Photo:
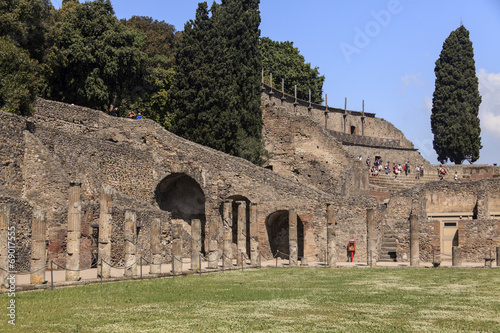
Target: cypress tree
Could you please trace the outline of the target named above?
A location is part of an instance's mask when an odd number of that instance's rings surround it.
[[[448,159],[455,164],[460,164],[466,159],[471,163],[478,159],[481,147],[480,128],[480,122],[478,115],[481,98],[479,94],[472,43],[469,38],[469,32],[462,24],[457,30],[453,31],[445,41],[439,58],[436,62],[435,71],[436,78],[431,119],[431,126],[434,137],[433,146],[441,163],[445,163]]]
[[[176,72],[177,78],[173,92],[173,118],[171,131],[188,139],[233,155],[243,157],[257,164],[262,164],[261,155],[263,151],[262,134],[262,116],[260,106],[260,75],[261,61],[258,45],[260,34],[259,0],[223,0],[220,5],[214,2],[209,12],[206,3],[200,3],[196,15],[196,19],[188,22],[182,36],[182,41],[176,55]]]

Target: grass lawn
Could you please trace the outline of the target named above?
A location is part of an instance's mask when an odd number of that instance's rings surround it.
[[[278,268],[272,269],[237,271],[204,275],[151,280],[119,282],[16,294],[16,327],[7,324],[7,294],[0,295],[1,313],[0,332],[51,332],[329,332],[333,331],[354,332],[500,332],[500,269],[420,268]]]

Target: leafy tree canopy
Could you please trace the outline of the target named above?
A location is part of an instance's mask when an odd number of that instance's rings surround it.
[[[223,0],[220,5],[214,2],[209,11],[207,2],[199,3],[195,18],[186,23],[181,42],[176,54],[176,78],[174,91],[172,131],[188,139],[233,155],[243,157],[257,164],[262,163],[261,157],[263,152],[262,133],[262,116],[260,108],[260,79],[261,57],[258,46],[260,18],[259,0]]]
[[[8,36],[11,40],[16,45],[28,51],[31,58],[41,61],[44,50],[45,34],[51,22],[52,16],[54,9],[49,0],[4,0],[0,2],[0,36]]]
[[[30,115],[33,111],[33,103],[37,92],[39,81],[36,74],[36,61],[30,59],[28,52],[18,47],[7,37],[4,36],[0,38],[0,110],[14,113],[22,115]]]
[[[434,137],[433,145],[441,163],[445,163],[448,159],[455,164],[460,164],[467,159],[471,163],[479,159],[479,152],[482,147],[480,135],[480,123],[478,115],[481,98],[479,94],[472,43],[469,38],[469,31],[462,25],[451,33],[445,41],[439,58],[436,62],[435,71],[436,78],[431,119],[431,126]]]
[[[309,88],[311,91],[311,98],[313,103],[319,103],[323,102],[322,96],[325,77],[319,74],[318,67],[312,68],[310,63],[306,63],[304,58],[300,53],[298,48],[294,47],[292,42],[287,41],[281,42],[274,41],[267,37],[262,37],[259,44],[262,55],[262,67],[266,73],[273,73],[273,84],[277,89],[281,89],[281,82],[284,78],[285,88],[285,92],[294,95],[294,86],[297,85],[297,94],[299,99],[309,100]]]
[[[109,0],[96,0],[82,4],[78,2],[67,1],[57,13],[56,18],[56,23],[49,32],[48,41],[50,45],[44,59],[45,74],[47,82],[44,92],[45,97],[107,111],[111,103],[115,100],[129,101],[134,98],[136,83],[141,81],[145,64],[146,54],[140,49],[144,39],[144,35],[126,27],[117,20]]]

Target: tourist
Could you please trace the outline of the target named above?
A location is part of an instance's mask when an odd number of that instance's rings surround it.
[[[139,112],[136,117],[135,119],[143,119],[143,118],[140,112]]]
[[[111,116],[118,117],[118,108],[116,107],[114,107],[110,114]]]
[[[415,168],[416,175],[415,179],[420,179],[420,168],[418,164],[417,164]]]
[[[457,172],[455,172],[454,179],[456,181],[458,181],[458,176]]]
[[[136,116],[134,112],[133,111],[129,111],[127,118],[134,119]]]
[[[445,174],[446,176],[446,171],[443,165],[440,165],[440,170],[439,174],[440,180],[444,180]]]

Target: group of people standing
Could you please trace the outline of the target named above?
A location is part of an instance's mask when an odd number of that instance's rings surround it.
[[[393,163],[391,168],[391,164],[389,161],[384,165],[383,161],[381,157],[376,157],[374,162],[372,166],[369,156],[365,162],[370,171],[371,176],[378,176],[384,169],[386,175],[390,175],[392,171],[392,173],[396,179],[400,174],[404,173],[406,176],[411,175],[412,167],[409,161],[402,165],[399,163]],[[414,171],[416,179],[418,179],[424,175],[424,165],[422,164],[418,165],[418,164],[414,166]]]

